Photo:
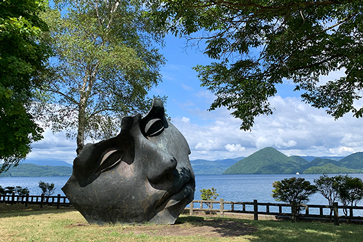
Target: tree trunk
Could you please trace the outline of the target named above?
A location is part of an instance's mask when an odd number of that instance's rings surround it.
[[[84,146],[85,134],[86,122],[87,124],[86,112],[87,102],[91,92],[94,83],[96,78],[96,75],[98,71],[99,62],[98,61],[95,65],[91,65],[87,66],[86,73],[86,75],[83,80],[83,84],[80,90],[79,110],[78,117],[78,122],[77,143],[77,148],[76,150],[78,156],[82,150]]]
[[[85,110],[84,105],[80,105],[79,107],[78,122],[77,140],[77,148],[76,150],[78,156],[82,150],[84,146],[84,142],[85,124]]]

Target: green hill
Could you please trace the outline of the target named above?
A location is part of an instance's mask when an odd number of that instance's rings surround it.
[[[314,166],[310,167],[302,172],[305,174],[353,174],[362,173],[363,170],[353,169],[343,167],[339,167],[331,163],[330,163],[319,166]]]
[[[308,169],[312,167],[320,167],[329,164],[333,165],[337,167],[339,166],[338,163],[340,162],[331,159],[317,158],[315,158],[315,159],[307,163],[302,166],[302,170],[304,170]]]
[[[363,152],[358,152],[353,154],[352,154],[340,160],[338,163],[340,167],[344,167],[354,169],[363,169]]]
[[[288,157],[282,153],[271,147],[267,147],[258,151],[234,164],[226,170],[223,174],[286,174],[300,172],[300,168],[302,160],[293,159]]]
[[[18,166],[14,167],[12,167],[7,171],[0,174],[0,177],[43,177],[62,176],[71,176],[72,172],[72,167],[60,166],[41,166],[33,164],[19,164]]]
[[[224,174],[294,174],[298,172],[306,174],[342,174],[363,173],[363,152],[354,153],[342,159],[320,158],[316,158],[310,161],[298,156],[292,156],[288,157],[275,149],[271,147],[267,147],[258,151],[247,157],[237,162],[225,170]]]
[[[302,157],[298,156],[290,156],[289,158],[294,160],[296,161],[301,165],[307,164],[308,162],[307,160]]]

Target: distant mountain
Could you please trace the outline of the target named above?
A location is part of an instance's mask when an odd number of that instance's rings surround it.
[[[63,166],[72,167],[72,164],[66,162],[62,160],[54,159],[27,159],[23,161],[22,160],[21,164],[33,164],[43,166]]]
[[[302,170],[305,170],[311,167],[323,166],[329,164],[331,164],[335,166],[339,166],[337,161],[329,159],[319,158],[315,158],[314,160],[307,163],[303,165],[302,166]]]
[[[190,161],[194,172],[197,175],[204,175],[221,174],[229,167],[235,163],[239,160],[243,159],[243,157],[239,157],[239,158],[230,159],[214,160],[214,161],[199,159]]]
[[[227,169],[223,174],[279,174],[294,173],[299,172],[302,164],[305,163],[303,160],[295,158],[291,158],[271,147],[267,147],[258,151],[247,157],[239,161]]]
[[[309,161],[304,158],[300,156],[292,156],[288,157],[296,161],[302,165],[307,164]]]
[[[258,151],[247,157],[237,162],[227,169],[225,170],[223,174],[293,174],[299,172],[299,173],[310,174],[314,173],[323,174],[342,173],[340,174],[355,173],[363,173],[363,152],[359,152],[348,156],[344,158],[342,157],[324,157],[311,160],[312,156],[309,156],[307,161],[306,157],[294,156],[289,157],[271,147],[267,147]]]
[[[44,177],[63,176],[71,176],[72,172],[72,167],[66,166],[41,166],[33,164],[24,164],[22,163],[15,167],[12,167],[7,171],[0,174],[0,177]]]
[[[339,166],[344,167],[350,168],[353,169],[363,169],[363,152],[359,152],[352,154],[344,158],[339,161]]]
[[[309,162],[312,161],[317,158],[328,159],[329,159],[333,160],[338,161],[344,158],[345,157],[339,156],[324,156],[320,157],[312,156],[301,156],[299,157],[303,158]]]
[[[353,174],[362,173],[362,170],[352,169],[344,167],[340,167],[330,163],[319,166],[314,166],[310,167],[305,170],[304,169],[304,174]]]

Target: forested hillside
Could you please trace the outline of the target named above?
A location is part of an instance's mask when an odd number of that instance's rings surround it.
[[[303,158],[298,156],[287,156],[272,147],[268,147],[258,151],[247,157],[237,162],[227,169],[223,174],[292,174],[296,173],[313,174],[336,174],[359,173],[363,173],[363,152],[358,152],[348,156],[340,160],[335,157],[330,159],[326,158],[316,158],[309,162]]]
[[[298,159],[294,159],[287,156],[282,153],[271,147],[267,147],[258,151],[247,157],[239,161],[227,169],[223,174],[277,174],[294,173],[298,172],[302,164],[302,160]]]
[[[72,167],[60,166],[41,166],[33,164],[19,164],[18,166],[14,167],[12,167],[7,171],[0,174],[0,177],[43,177],[62,176],[71,176],[72,172]]]

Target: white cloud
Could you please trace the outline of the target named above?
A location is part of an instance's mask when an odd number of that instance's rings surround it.
[[[181,121],[186,123],[190,123],[190,119],[185,117],[182,117]]]
[[[52,133],[51,129],[46,129],[43,134],[44,138],[41,140],[32,144],[32,150],[27,157],[27,159],[35,159],[39,160],[46,159],[62,160],[72,164],[74,159],[76,156],[76,141],[71,139],[67,139],[65,134],[61,132],[57,133]]]
[[[216,140],[208,139],[210,140],[203,140],[199,142],[195,145],[195,149],[198,150],[204,151],[208,151],[218,148],[218,144]]]
[[[329,81],[333,81],[339,79],[344,76],[346,76],[345,72],[346,70],[347,69],[343,68],[342,69],[335,71],[330,72],[328,75],[323,75],[319,76],[319,84],[321,85],[325,84]]]
[[[341,145],[341,147],[330,149],[329,150],[331,153],[337,155],[337,156],[344,155],[348,152],[349,153],[353,153],[355,152],[353,148],[347,147],[342,147]]]
[[[225,149],[228,151],[233,152],[240,151],[244,151],[245,149],[245,147],[243,147],[239,144],[227,144],[226,146],[225,144]]]
[[[188,141],[192,150],[191,159],[217,159],[247,156],[260,149],[266,147],[271,146],[288,155],[336,156],[335,155],[343,156],[363,150],[363,129],[361,129],[361,120],[354,118],[349,114],[340,119],[336,120],[332,117],[326,114],[324,110],[315,109],[306,104],[302,103],[299,98],[283,98],[276,96],[270,100],[271,104],[275,109],[274,114],[270,116],[260,116],[256,118],[254,127],[251,132],[246,132],[239,129],[241,121],[232,117],[226,109],[219,109],[213,112],[209,112],[199,110],[198,116],[210,120],[204,125],[194,123],[192,117],[186,122],[176,118],[172,120],[175,125],[184,135]]]

